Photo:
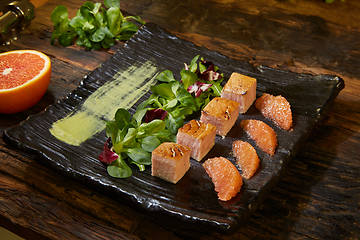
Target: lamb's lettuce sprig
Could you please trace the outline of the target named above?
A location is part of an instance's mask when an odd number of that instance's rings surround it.
[[[88,49],[94,49],[109,48],[115,44],[116,40],[128,40],[136,33],[139,28],[139,24],[146,24],[139,16],[123,16],[120,10],[120,0],[104,0],[104,6],[100,3],[95,3],[88,1],[83,4],[79,9],[75,17],[69,20],[68,11],[66,7],[61,5],[57,6],[53,11],[51,15],[51,20],[54,24],[54,28],[51,39],[51,43],[54,44],[57,39],[60,45],[67,46],[71,45],[75,43]]]

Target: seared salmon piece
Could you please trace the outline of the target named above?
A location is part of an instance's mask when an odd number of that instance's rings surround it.
[[[242,184],[242,178],[237,168],[227,159],[223,157],[216,157],[206,160],[203,164],[203,166],[210,177],[215,187],[215,190],[218,194],[218,198],[223,201],[226,201],[237,195],[241,188]]]
[[[258,120],[243,120],[240,124],[241,126],[244,130],[249,136],[251,138],[255,141],[258,147],[263,151],[267,153],[272,156],[274,155],[277,145],[277,137],[275,131],[268,125],[262,121]]]
[[[256,98],[256,89],[257,83],[256,79],[251,77],[234,72],[231,76],[227,83],[225,85],[222,91],[221,96],[222,98],[226,98],[240,103],[239,107],[240,109],[240,113],[245,113],[253,103]]]
[[[255,107],[263,114],[263,116],[271,120],[276,123],[279,127],[285,130],[289,130],[292,126],[293,121],[292,120],[292,113],[291,108],[289,103],[285,98],[280,95],[279,96],[275,96],[265,93],[261,96],[261,97],[257,99],[255,103]]]
[[[192,120],[186,124],[178,130],[176,141],[179,144],[187,146],[191,149],[191,157],[197,160],[197,161],[201,161],[204,156],[208,153],[215,144],[216,128],[215,126],[209,123],[204,123],[197,120]]]
[[[216,97],[209,102],[202,111],[200,119],[201,122],[213,124],[216,128],[216,133],[221,136],[226,136],[235,123],[239,114],[239,103],[225,98]]]
[[[254,175],[258,168],[260,163],[260,161],[255,149],[254,148],[250,143],[243,141],[239,140],[235,140],[233,144],[232,148],[234,156],[236,157],[237,163],[240,167],[242,171],[242,175],[245,179],[249,179]]]
[[[171,142],[164,142],[157,147],[152,153],[152,176],[156,176],[174,184],[176,183],[183,177],[190,167],[190,157],[191,149],[185,146]]]

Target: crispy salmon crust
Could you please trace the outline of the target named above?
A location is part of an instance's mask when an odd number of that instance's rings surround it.
[[[218,194],[218,198],[223,201],[226,201],[237,195],[241,188],[242,184],[242,179],[240,174],[236,167],[227,159],[223,157],[214,157],[216,158],[211,158],[207,160],[203,163],[203,166],[210,177],[215,186],[215,190]]]
[[[202,112],[200,119],[201,122],[213,124],[216,128],[216,133],[221,136],[226,136],[235,123],[239,114],[239,103],[225,98],[216,97],[209,102],[205,107]]]
[[[177,143],[187,146],[191,149],[191,157],[200,162],[204,156],[208,153],[215,144],[216,128],[215,126],[209,123],[204,123],[197,120],[191,120],[178,130],[177,137]]]
[[[183,177],[190,167],[190,155],[191,149],[185,146],[171,142],[164,142],[157,147],[152,153],[152,176],[156,176],[174,184],[176,183]]]
[[[240,113],[245,113],[250,107],[256,99],[256,89],[257,83],[256,79],[245,75],[234,72],[223,88],[221,93],[221,97],[229,99],[240,103],[239,108]]]
[[[256,172],[259,167],[260,163],[260,161],[255,149],[254,148],[250,143],[244,141],[238,140],[237,140],[233,142],[232,148],[234,156],[236,157],[237,163],[240,167],[242,171],[242,176],[246,179],[250,179]]]
[[[289,103],[285,98],[280,95],[279,96],[275,96],[265,93],[262,96],[257,99],[255,103],[255,107],[263,114],[263,116],[271,120],[276,123],[279,127],[285,130],[290,130],[293,124],[291,107]]]
[[[244,130],[249,136],[251,138],[255,141],[258,147],[263,151],[267,153],[272,156],[274,155],[276,148],[278,144],[277,141],[277,137],[275,131],[268,125],[262,121],[258,120],[243,120],[240,124],[241,126]]]

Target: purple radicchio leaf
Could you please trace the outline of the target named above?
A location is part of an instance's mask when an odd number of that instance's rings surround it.
[[[191,94],[191,93],[195,93],[195,97],[199,97],[203,91],[204,92],[207,91],[212,85],[213,84],[209,84],[203,83],[198,81],[194,84],[188,87],[187,91]]]
[[[211,62],[205,60],[201,60],[201,62],[207,69],[203,72],[198,72],[198,77],[203,80],[208,81],[215,81],[222,78],[222,77],[219,73],[215,71],[215,65]]]
[[[167,111],[159,108],[157,109],[148,110],[145,115],[144,120],[145,123],[148,123],[155,119],[165,120],[163,119],[165,119],[167,115]]]
[[[214,70],[214,65],[211,61],[207,61],[204,59],[199,60],[201,61],[201,62],[207,69],[211,68],[213,68],[209,70]]]
[[[103,152],[99,155],[99,159],[102,163],[107,164],[109,164],[116,160],[119,157],[118,154],[117,154],[111,150],[110,146],[110,142],[111,140],[109,137],[106,142],[104,144],[104,148]]]
[[[206,81],[215,81],[219,79],[221,79],[222,76],[217,72],[211,70],[209,71],[207,70],[203,73],[202,73],[200,78]]]

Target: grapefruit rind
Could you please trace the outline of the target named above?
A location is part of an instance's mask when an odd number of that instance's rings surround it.
[[[49,57],[42,53],[34,50],[14,50],[16,51],[11,51],[0,54],[0,58],[5,55],[14,54],[18,54],[29,53],[37,55],[45,61],[43,69],[36,76],[24,83],[18,86],[12,88],[4,89],[0,89],[0,113],[4,113],[8,114],[20,112],[29,108],[36,104],[42,97],[45,93],[47,89],[50,82],[51,72],[51,62]]]

